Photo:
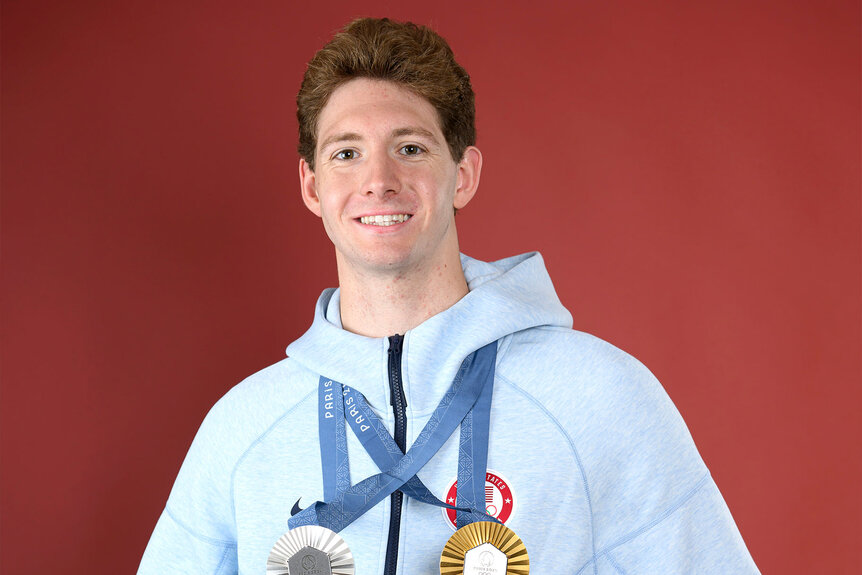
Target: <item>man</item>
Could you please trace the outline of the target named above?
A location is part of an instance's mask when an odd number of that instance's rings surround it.
[[[455,529],[481,519],[503,523],[524,541],[532,573],[754,573],[758,572],[681,418],[657,381],[639,362],[603,341],[571,330],[572,318],[559,302],[539,254],[526,254],[487,264],[459,254],[455,215],[477,192],[483,159],[475,144],[473,94],[468,75],[455,61],[446,41],[425,27],[364,18],[349,25],[311,59],[298,97],[300,180],[304,203],[321,220],[335,248],[339,287],[321,294],[310,330],[287,348],[288,358],[240,383],[212,408],[195,439],[141,563],[140,573],[262,573],[272,548],[289,528],[318,524],[332,527],[350,548],[358,574],[439,574],[441,552]],[[449,401],[469,385],[476,366],[485,366],[465,411],[456,418],[461,432],[443,436],[426,461],[415,462],[429,435],[439,434]],[[379,455],[365,434],[378,417],[386,429],[372,438],[400,451]],[[313,558],[301,565],[314,572]]]

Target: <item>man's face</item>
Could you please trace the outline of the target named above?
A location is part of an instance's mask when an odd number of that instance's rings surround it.
[[[462,162],[453,161],[433,106],[426,100],[392,82],[367,79],[354,79],[335,90],[319,116],[314,172],[304,161],[300,161],[300,174],[304,201],[311,211],[322,218],[327,233],[335,246],[340,272],[345,265],[354,273],[372,274],[406,272],[417,267],[442,265],[457,256],[458,248],[453,209],[466,206],[478,184],[482,158],[477,149],[469,147]]]

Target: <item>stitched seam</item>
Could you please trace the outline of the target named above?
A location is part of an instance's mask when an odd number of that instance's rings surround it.
[[[221,558],[217,567],[215,573],[217,575],[221,572],[226,562],[230,548],[225,548]]]
[[[610,554],[610,552],[606,553],[606,557],[609,562],[620,575],[627,575],[627,574],[624,569],[622,569]]]
[[[208,537],[197,533],[174,515],[166,505],[165,511],[170,518],[179,526],[193,537],[203,542],[214,546],[235,548],[237,543],[230,541],[226,541]]]
[[[498,372],[496,376],[513,387],[538,407],[555,426],[565,438],[569,445],[581,475],[590,517],[592,560],[594,571],[597,575],[597,566],[596,559],[594,522],[590,491],[585,471],[577,449],[572,439],[559,422],[536,398],[513,382]],[[581,570],[589,564],[588,561]]]
[[[234,496],[235,478],[236,473],[240,465],[253,449],[262,442],[271,431],[296,409],[310,397],[315,396],[319,392],[316,387],[290,408],[281,416],[275,422],[253,441],[238,459],[231,472],[230,481],[230,501],[234,524],[236,524],[236,513]]]
[[[614,549],[622,545],[631,541],[639,536],[655,527],[671,516],[691,500],[697,493],[701,489],[707,484],[711,476],[708,471],[695,485],[690,491],[685,494],[654,519],[637,529],[622,537],[599,552],[598,556],[606,555]]]
[[[481,283],[478,285],[480,285],[492,280],[502,275],[500,271],[496,269],[485,274],[479,275],[473,277],[471,283],[475,284],[477,281]]]

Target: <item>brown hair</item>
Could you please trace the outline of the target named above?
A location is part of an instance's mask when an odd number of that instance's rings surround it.
[[[352,79],[363,77],[395,82],[428,100],[437,111],[441,129],[446,139],[451,155],[456,162],[460,161],[467,146],[476,144],[474,95],[468,74],[455,60],[452,50],[443,38],[429,28],[411,23],[401,23],[386,19],[361,18],[351,22],[317,53],[308,64],[297,99],[297,114],[299,125],[299,153],[313,170],[317,139],[317,124],[319,116],[330,96],[338,87]]]

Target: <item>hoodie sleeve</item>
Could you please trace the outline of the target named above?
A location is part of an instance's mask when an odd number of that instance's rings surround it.
[[[581,425],[577,432],[579,445],[583,446],[585,471],[592,496],[595,531],[594,566],[589,566],[582,572],[612,575],[665,574],[754,574],[759,572],[751,558],[725,502],[697,450],[684,421],[659,382],[640,362],[605,343],[592,360],[595,369],[592,380],[595,404],[588,425]]]
[[[569,439],[578,462],[576,473],[582,476],[592,538],[591,555],[573,570],[579,575],[724,574],[752,574],[758,572],[723,499],[697,449],[685,423],[658,380],[639,361],[602,340],[582,333],[556,329],[535,330],[522,350],[542,349],[542,354],[515,351],[500,370],[514,377],[541,374],[541,385],[531,385],[534,396],[551,413]]]
[[[139,575],[175,575],[194,573],[218,575],[234,574],[238,573],[237,550],[235,542],[209,538],[193,531],[174,517],[169,508],[166,507],[158,522],[145,552],[138,571]]]
[[[598,573],[614,575],[624,574],[629,575],[656,573],[679,574],[697,573],[710,574],[760,574],[751,558],[723,499],[711,477],[707,476],[700,482],[675,505],[665,511],[664,515],[626,535],[616,546],[607,549],[598,559]]]
[[[237,550],[231,488],[231,474],[244,448],[243,441],[233,431],[237,407],[231,400],[231,391],[212,408],[200,427],[183,463],[166,505],[152,535],[138,570],[139,575],[185,574],[192,573],[218,575],[237,573]]]

